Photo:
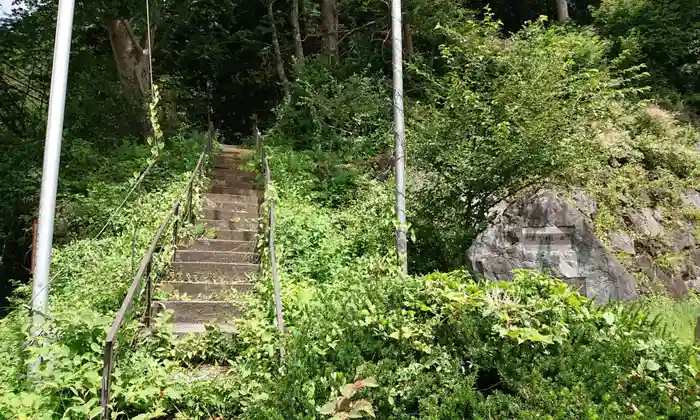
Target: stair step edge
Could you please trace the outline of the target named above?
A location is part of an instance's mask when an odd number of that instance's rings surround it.
[[[232,251],[210,250],[198,250],[182,249],[177,251],[180,253],[197,253],[220,254],[242,254],[247,255],[256,254],[256,252],[252,251],[251,252],[239,251]]]
[[[215,287],[220,286],[224,287],[227,286],[254,286],[254,283],[247,281],[220,282],[200,281],[187,281],[170,280],[159,283],[159,285],[179,285],[183,284],[190,285],[210,285]]]
[[[178,322],[169,324],[171,327],[174,334],[197,334],[206,333],[207,331],[205,325],[207,324],[197,323],[176,323]],[[212,324],[217,326],[220,328],[221,332],[234,334],[237,333],[237,329],[234,325],[228,324]]]
[[[172,263],[175,264],[212,264],[221,265],[240,266],[244,266],[257,267],[258,264],[242,262],[211,262],[203,261],[205,262],[191,261],[176,261]]]

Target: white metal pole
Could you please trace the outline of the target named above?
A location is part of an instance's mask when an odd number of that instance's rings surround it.
[[[396,143],[395,150],[396,205],[398,224],[396,234],[397,253],[403,272],[407,273],[407,248],[405,202],[405,178],[404,174],[405,160],[405,127],[404,122],[403,79],[402,12],[401,0],[392,0],[391,5],[392,29],[392,47],[394,102],[394,119]]]
[[[74,0],[61,0],[59,1],[48,112],[40,201],[35,271],[33,280],[32,317],[34,330],[41,328],[45,321],[43,314],[47,313],[49,290],[49,279],[56,199],[64,114],[72,30],[72,25],[74,10]]]

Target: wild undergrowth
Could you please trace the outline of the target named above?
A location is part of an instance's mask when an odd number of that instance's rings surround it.
[[[273,175],[278,222],[276,233],[286,328],[284,361],[278,361],[271,279],[267,273],[258,282],[260,301],[241,330],[240,341],[246,348],[236,360],[235,369],[242,369],[259,388],[256,399],[242,397],[234,413],[246,418],[360,418],[372,415],[381,418],[584,418],[665,417],[698,418],[700,403],[698,348],[682,345],[660,332],[661,321],[643,311],[615,305],[602,307],[577,294],[559,280],[527,271],[517,272],[513,282],[481,283],[462,271],[424,276],[406,276],[398,272],[391,249],[392,222],[391,183],[380,183],[366,176],[355,182],[353,192],[340,204],[322,198],[336,178],[320,178],[314,168],[315,153],[292,151],[270,133],[268,155]]]
[[[51,317],[41,326],[42,336],[31,336],[28,313],[24,306],[32,301],[30,286],[20,286],[13,297],[15,308],[0,324],[0,418],[93,418],[98,414],[104,339],[106,331],[122,301],[143,255],[166,214],[181,195],[203,147],[203,136],[197,135],[193,137],[175,136],[160,150],[133,144],[126,144],[111,155],[102,154],[83,143],[73,143],[71,151],[88,160],[94,159],[94,171],[79,180],[85,193],[65,194],[58,199],[55,247],[52,254],[49,312]],[[148,385],[154,378],[167,374],[167,370],[161,371],[162,364],[131,350],[127,344],[136,330],[135,323],[127,323],[119,345],[114,395],[117,400],[128,401],[131,406],[138,406],[151,398],[157,398],[160,390],[150,395]],[[153,271],[156,276],[164,274],[172,247],[166,239],[159,251]],[[27,378],[28,366],[41,358],[41,367],[31,379]],[[128,374],[139,370],[151,372],[155,375]],[[142,181],[135,189],[136,181],[148,166]],[[120,204],[133,188],[133,193],[120,209]],[[134,312],[139,313],[143,309],[137,302]],[[136,390],[143,391],[136,397],[131,395]]]
[[[517,271],[512,282],[483,282],[460,270],[440,274],[435,268],[455,267],[493,204],[545,179],[586,174],[609,156],[596,149],[595,137],[641,92],[642,68],[625,66],[607,53],[607,43],[588,29],[549,27],[542,18],[504,40],[496,19],[486,13],[486,19],[455,22],[453,28],[437,27],[444,43],[435,57],[414,56],[409,71],[415,88],[407,96],[409,172],[409,213],[417,229],[411,232],[411,275],[400,273],[393,254],[395,222],[392,165],[391,91],[386,76],[372,67],[350,72],[328,65],[326,58],[310,57],[298,68],[290,98],[280,105],[263,138],[273,180],[263,211],[276,200],[275,239],[286,329],[282,339],[277,331],[266,231],[258,236],[263,265],[248,310],[233,338],[213,329],[201,337],[176,338],[167,328],[167,314],[148,332],[129,322],[120,340],[112,390],[113,412],[123,418],[343,419],[369,417],[400,419],[554,418],[559,419],[700,418],[700,349],[664,333],[663,322],[672,328],[674,321],[651,316],[657,310],[613,305],[602,307],[574,292],[562,281],[532,272]],[[130,185],[129,177],[111,183],[109,159],[86,181],[89,193],[63,198],[59,216],[62,238],[55,252],[51,315],[47,337],[29,339],[26,313],[19,308],[0,322],[0,418],[94,418],[98,416],[102,342],[133,273],[132,254],[140,255],[161,218],[182,189],[198,150],[194,141],[179,140],[166,147],[150,178],[98,239],[91,239]],[[689,161],[641,140],[638,156],[668,157],[669,166],[686,172]],[[136,147],[114,173],[129,173],[149,152]],[[27,359],[44,356],[37,382],[26,379]],[[16,301],[27,302],[27,290],[20,288]],[[165,270],[168,250],[164,247],[160,267]]]
[[[697,324],[697,320],[700,315],[700,297],[696,294],[692,294],[688,298],[681,300],[673,299],[666,296],[653,296],[634,304],[635,307],[640,308],[650,314],[651,316],[659,318],[660,326],[669,338],[677,340],[685,345],[692,345],[695,341],[695,329]]]

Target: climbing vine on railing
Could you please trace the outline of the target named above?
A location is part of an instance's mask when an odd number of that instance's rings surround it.
[[[149,104],[149,118],[152,130],[151,135],[147,138],[147,142],[150,147],[152,157],[149,160],[149,164],[156,159],[160,152],[164,147],[163,134],[158,117],[158,111],[157,107],[160,100],[160,94],[158,89],[158,85],[154,84],[152,87],[152,98]]]

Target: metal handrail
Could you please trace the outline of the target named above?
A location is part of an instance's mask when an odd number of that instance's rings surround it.
[[[153,238],[149,247],[133,280],[111,327],[106,336],[103,357],[103,367],[101,397],[102,419],[110,419],[110,409],[109,405],[110,399],[112,373],[114,366],[114,349],[119,329],[130,311],[136,298],[140,295],[142,283],[145,277],[146,285],[146,307],[143,318],[146,327],[150,329],[152,318],[151,308],[152,304],[153,281],[151,271],[154,255],[163,233],[174,217],[172,241],[175,246],[178,241],[178,224],[180,217],[181,198],[175,201],[172,208],[167,214]],[[194,170],[188,181],[185,192],[186,198],[185,208],[183,214],[190,223],[194,223],[195,217],[192,207],[192,202],[194,183],[202,168],[205,157],[211,154],[213,140],[212,125],[209,123],[207,139],[204,149],[200,155]]]
[[[271,173],[265,152],[262,136],[255,124],[256,144],[260,158],[260,168],[265,174],[265,200],[269,202],[268,213],[268,235],[267,239],[269,252],[271,275],[272,275],[274,292],[275,308],[278,329],[280,333],[280,358],[284,359],[285,354],[284,349],[284,342],[285,330],[280,286],[277,267],[274,236],[275,222],[275,198],[269,193],[271,185]]]

